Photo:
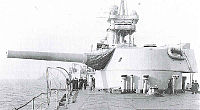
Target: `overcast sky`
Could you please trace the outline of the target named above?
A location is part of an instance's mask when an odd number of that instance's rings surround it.
[[[106,19],[100,17],[107,17],[111,5],[119,5],[120,0],[1,0],[0,3],[0,72],[0,78],[19,78],[17,79],[26,78],[38,78],[44,73],[47,66],[62,66],[67,68],[69,64],[61,62],[53,62],[29,60],[7,59],[5,54],[7,50],[45,51],[52,52],[70,52],[81,53],[90,51],[90,45],[95,44],[106,36],[106,30],[108,26]],[[198,70],[200,66],[200,37],[199,39],[200,31],[199,23],[200,15],[200,4],[199,0],[127,0],[129,12],[132,10],[136,10],[139,16],[139,21],[137,25],[137,31],[134,35],[138,46],[141,46],[145,44],[154,43],[159,45],[185,43],[191,43],[191,48],[195,50],[196,60],[197,58]]]

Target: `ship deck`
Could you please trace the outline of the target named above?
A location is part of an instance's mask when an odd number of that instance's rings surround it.
[[[143,94],[120,94],[114,93],[112,94],[104,91],[100,91],[94,90],[96,91],[91,91],[88,89],[84,90],[79,90],[79,92],[75,103],[70,103],[68,106],[68,110],[119,110],[123,109],[124,110],[143,109],[200,109],[200,94],[191,94],[191,92],[187,92],[175,95],[170,95],[166,94],[162,95],[165,97],[160,97],[150,96]],[[66,108],[60,106],[60,110],[66,110]]]

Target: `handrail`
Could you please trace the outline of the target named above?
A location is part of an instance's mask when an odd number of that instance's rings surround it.
[[[29,103],[33,102],[32,108],[34,109],[32,110],[34,110],[35,106],[34,102],[35,100],[36,99],[43,95],[43,94],[46,95],[48,94],[46,93],[40,93],[40,94],[34,97],[30,100],[21,106],[17,108],[14,108],[14,110],[18,110],[23,108],[29,104]],[[63,89],[52,89],[50,90],[56,91],[60,90],[63,91]],[[38,109],[40,107],[39,105]],[[44,102],[47,103],[49,102]],[[42,104],[44,104],[43,102]],[[49,91],[49,93],[50,93],[50,92]],[[37,109],[36,108],[36,110],[37,110]]]
[[[61,67],[57,67],[55,68],[51,67],[47,67],[46,72],[47,87],[47,92],[45,93],[41,93],[38,95],[34,97],[30,100],[21,106],[17,108],[14,108],[14,110],[18,110],[25,107],[26,106],[30,103],[32,102],[32,109],[35,110],[35,101],[34,103],[35,99],[36,99],[43,95],[43,94],[47,95],[47,101],[45,101],[46,104],[47,102],[48,106],[50,102],[49,97],[48,95],[51,94],[51,91],[56,91],[57,95],[58,93],[58,91],[68,91],[68,89],[63,89],[59,88],[61,89],[57,88],[59,89],[49,87],[48,81],[49,75],[48,69],[55,69],[62,73],[62,74],[66,79],[66,84],[69,84],[67,82],[67,78],[65,74],[59,69],[61,69],[65,70],[65,71],[68,75],[71,81],[71,79],[70,75],[72,75],[68,73],[68,71]],[[36,110],[44,104],[44,101],[43,103],[40,104],[40,105]]]
[[[44,94],[48,94],[46,93],[40,93],[40,94],[34,97],[33,98],[23,105],[17,108],[13,108],[16,110],[18,110],[26,106],[37,98]],[[34,102],[33,104],[33,109],[34,107]]]

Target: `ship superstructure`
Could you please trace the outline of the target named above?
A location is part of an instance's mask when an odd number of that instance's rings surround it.
[[[126,10],[125,0],[121,0],[120,7],[114,6],[111,9],[110,14],[108,19],[109,27],[107,30],[108,33],[112,33],[108,37],[112,38],[110,44],[98,44],[96,48],[103,50],[96,53],[75,54],[69,53],[56,53],[44,52],[12,51],[8,51],[8,58],[36,59],[37,60],[59,61],[72,62],[79,62],[83,63],[92,68],[96,70],[95,76],[95,80],[96,88],[107,89],[115,89],[119,90],[123,92],[128,92],[145,93],[151,90],[151,88],[156,88],[161,91],[164,91],[168,89],[169,80],[172,80],[173,84],[173,90],[181,91],[184,89],[185,79],[182,75],[182,73],[197,73],[197,68],[196,61],[194,55],[194,51],[190,47],[190,43],[183,44],[178,48],[166,46],[162,47],[157,47],[155,44],[151,45],[146,45],[143,47],[136,47],[133,34],[136,30],[136,26],[135,26],[139,19],[138,15],[134,10],[132,14],[128,15],[127,8]],[[126,42],[125,37],[129,37]]]
[[[124,0],[121,0],[120,8],[117,6],[116,5],[112,6],[111,11],[110,9],[109,17],[107,21],[110,25],[108,29],[106,30],[112,33],[112,44],[125,44],[127,43],[130,47],[131,42],[134,46],[134,36],[132,39],[132,35],[136,30],[136,26],[134,25],[138,22],[139,18],[139,17],[135,11],[134,11],[129,15],[128,16],[128,11],[126,7],[125,2]],[[125,36],[128,36],[128,41],[125,40]]]

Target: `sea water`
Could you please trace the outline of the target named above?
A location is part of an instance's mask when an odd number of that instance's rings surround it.
[[[17,108],[21,106],[30,100],[34,97],[38,95],[43,92],[46,92],[46,81],[43,79],[1,79],[0,82],[0,110],[11,110],[15,108]],[[29,104],[29,108],[31,105],[33,103]]]

